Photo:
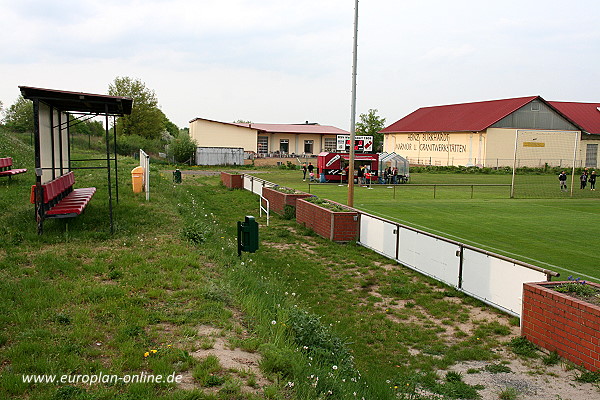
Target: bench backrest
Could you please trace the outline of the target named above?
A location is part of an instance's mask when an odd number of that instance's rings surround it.
[[[63,197],[70,193],[75,182],[74,175],[72,171],[71,171],[49,182],[42,184],[43,192],[43,203],[46,204],[52,202],[56,198],[60,196]],[[32,186],[31,199],[31,203],[35,203],[35,186],[36,185]]]
[[[12,158],[10,157],[6,158],[0,158],[0,169],[8,168],[12,167]]]

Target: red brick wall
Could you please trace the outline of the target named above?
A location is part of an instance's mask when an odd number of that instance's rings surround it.
[[[550,351],[556,351],[560,356],[586,368],[591,371],[600,370],[600,307],[579,300],[548,288],[562,282],[553,282],[551,283],[524,283],[522,322],[521,334],[533,343]],[[598,284],[588,282],[585,284],[590,284],[600,288]]]
[[[224,186],[228,187],[229,188],[243,188],[243,175],[239,174],[232,174],[224,172],[221,172],[221,180]]]
[[[269,202],[270,209],[279,214],[283,216],[285,204],[296,207],[296,200],[302,198],[310,197],[311,195],[307,193],[288,194],[269,188],[264,187],[263,190],[263,195]]]
[[[318,235],[336,242],[344,242],[353,241],[358,238],[359,223],[358,218],[358,213],[353,211],[347,212],[335,212],[312,203],[299,199],[296,203],[296,219],[298,223],[310,228],[314,230]]]

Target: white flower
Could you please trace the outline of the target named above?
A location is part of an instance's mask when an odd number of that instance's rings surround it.
[[[333,365],[332,368],[333,370],[337,370],[338,369],[337,365]]]
[[[276,323],[275,319],[274,321],[273,319],[271,322],[272,325],[275,325]]]

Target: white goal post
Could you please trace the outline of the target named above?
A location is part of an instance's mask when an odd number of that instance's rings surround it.
[[[570,175],[570,193],[572,196],[575,179],[575,169],[581,166],[581,161],[577,159],[580,137],[580,131],[563,131],[515,129],[514,156],[512,169],[511,198],[515,196],[515,187],[521,185],[525,184],[524,178],[516,176],[516,170],[527,168],[556,169],[563,169]],[[529,185],[532,182],[530,178]]]

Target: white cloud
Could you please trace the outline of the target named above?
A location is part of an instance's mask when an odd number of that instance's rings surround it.
[[[301,122],[309,120],[349,129],[353,18],[354,2],[338,0],[260,0],[64,0],[57,2],[37,0],[0,0],[0,23],[4,33],[0,37],[0,100],[7,106],[18,96],[18,84],[105,94],[116,75],[138,78],[155,91],[167,116],[181,127],[197,115],[229,121],[240,118],[261,122]],[[594,19],[600,10],[600,2],[583,0],[570,4],[566,13],[563,2],[549,0],[543,5],[512,0],[491,3],[472,0],[405,2],[394,0],[371,0],[359,4],[358,114],[376,107],[390,123],[421,106],[537,94],[552,100],[600,101],[600,79],[598,69],[600,30]]]

